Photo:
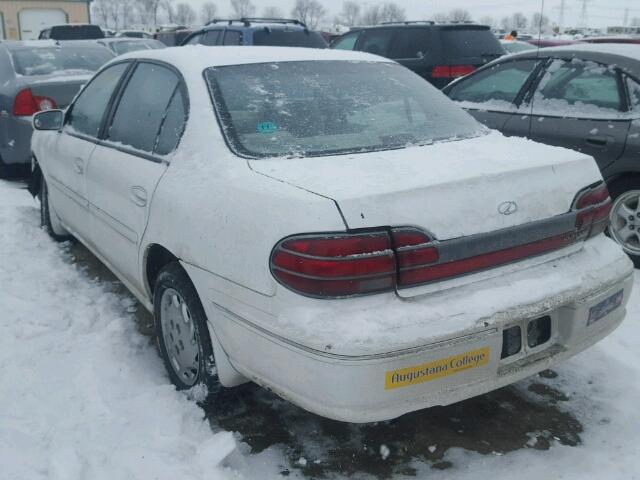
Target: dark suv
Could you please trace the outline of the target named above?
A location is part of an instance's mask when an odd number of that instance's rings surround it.
[[[280,46],[318,48],[327,48],[327,44],[320,34],[309,30],[305,24],[296,20],[264,18],[242,18],[237,20],[213,20],[199,30],[194,32],[184,40],[183,45],[199,44],[212,46],[219,45],[241,45]]]
[[[465,23],[403,22],[401,23],[388,23],[373,27],[357,28],[339,37],[332,42],[331,48],[364,51],[395,60],[424,78],[437,87],[442,88],[455,78],[463,76],[506,53],[488,26]]]
[[[103,30],[98,25],[88,24],[64,24],[49,27],[41,31],[39,35],[39,39],[66,40],[89,40],[106,38]]]

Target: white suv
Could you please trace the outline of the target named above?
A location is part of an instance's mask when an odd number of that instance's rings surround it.
[[[33,156],[41,182],[42,223],[56,240],[73,234],[111,268],[155,317],[159,346],[172,381],[182,390],[200,383],[233,386],[250,380],[315,413],[343,421],[362,422],[392,418],[417,409],[454,402],[511,383],[577,353],[607,335],[622,321],[632,285],[632,264],[618,246],[604,235],[611,203],[595,162],[588,156],[490,132],[417,75],[391,61],[364,53],[296,48],[234,47],[192,47],[130,53],[109,63],[89,82],[66,112],[48,111],[34,117]]]

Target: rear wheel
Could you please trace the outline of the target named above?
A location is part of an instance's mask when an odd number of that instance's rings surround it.
[[[212,345],[207,326],[206,314],[194,286],[183,268],[175,261],[161,269],[155,283],[154,296],[154,314],[156,334],[160,351],[167,370],[172,382],[180,390],[188,389],[199,384],[205,384],[210,391],[218,385]]]
[[[640,267],[640,179],[633,177],[619,180],[611,185],[609,189],[613,202],[610,218],[609,234],[615,241],[621,245],[623,249],[630,257],[636,267]]]
[[[41,226],[55,241],[64,241],[68,240],[72,237],[63,226],[57,214],[51,205],[50,198],[47,185],[43,176],[41,179],[41,187],[39,192],[40,204],[40,220]]]

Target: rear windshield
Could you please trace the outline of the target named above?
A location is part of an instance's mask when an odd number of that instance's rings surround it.
[[[79,26],[67,25],[65,26],[52,27],[50,37],[51,39],[60,40],[71,40],[94,39],[105,38],[104,32],[97,26],[93,25],[85,25]]]
[[[312,32],[303,30],[292,30],[272,29],[267,28],[255,31],[253,35],[253,44],[260,46],[286,46],[297,47],[320,48],[326,48],[327,45],[323,38],[316,32]]]
[[[392,63],[329,61],[306,61],[212,67],[205,72],[225,134],[230,145],[237,153],[252,157],[287,156],[309,156],[391,149],[431,143],[440,140],[476,136],[485,130],[474,119],[454,104],[438,90],[404,67]]]
[[[14,50],[10,52],[15,70],[18,75],[30,76],[39,75],[48,75],[60,73],[69,74],[75,73],[82,74],[95,72],[104,64],[114,57],[107,49],[100,47],[87,47],[83,48],[73,47],[53,48],[39,48]]]
[[[440,33],[443,46],[448,57],[460,58],[471,57],[476,57],[495,58],[504,54],[504,49],[489,29],[479,28],[442,28]]]

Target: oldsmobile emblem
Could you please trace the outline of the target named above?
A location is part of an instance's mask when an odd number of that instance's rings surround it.
[[[503,215],[510,215],[514,213],[518,210],[518,205],[513,201],[508,201],[501,203],[498,207],[498,212]]]

